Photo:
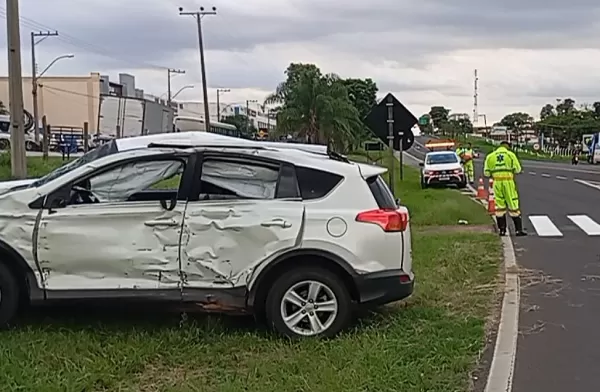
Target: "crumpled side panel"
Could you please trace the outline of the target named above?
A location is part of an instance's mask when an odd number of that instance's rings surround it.
[[[38,246],[38,256],[42,269],[47,277],[47,288],[52,289],[105,289],[128,288],[164,288],[180,286],[178,254],[179,238],[182,212],[177,210],[165,211],[158,206],[129,206],[125,204],[114,206],[101,205],[76,208],[62,209],[51,215],[46,215],[41,219]],[[156,223],[173,223],[178,222],[176,226]]]
[[[302,207],[283,210],[288,216],[270,212],[269,202],[262,201],[209,203],[189,203],[184,221],[181,255],[182,269],[185,275],[185,284],[196,286],[226,285],[235,286],[244,285],[255,267],[269,257],[295,245],[302,221]],[[274,216],[281,217],[290,223],[292,227],[284,228],[276,226],[264,226],[263,223],[272,220]]]

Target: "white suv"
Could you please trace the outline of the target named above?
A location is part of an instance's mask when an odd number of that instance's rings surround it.
[[[125,151],[113,140],[40,179],[4,184],[0,196],[0,325],[11,322],[20,303],[57,300],[106,299],[150,300],[192,303],[207,311],[254,314],[285,336],[332,336],[348,325],[357,306],[382,305],[411,295],[414,281],[411,265],[411,242],[408,210],[398,205],[381,176],[383,168],[350,162],[337,155],[328,156],[289,148],[248,147],[247,143],[189,148],[166,146],[152,146]]]

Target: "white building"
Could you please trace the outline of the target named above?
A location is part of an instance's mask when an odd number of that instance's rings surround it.
[[[218,121],[224,117],[231,116],[238,114],[242,115],[246,115],[246,107],[245,103],[230,103],[222,102],[218,106],[216,102],[209,102],[209,111],[211,121]],[[270,117],[255,103],[249,105],[249,119],[253,126],[260,130],[274,130],[276,126],[276,117],[272,112]],[[204,107],[203,102],[185,101],[175,102],[177,115],[204,118]]]

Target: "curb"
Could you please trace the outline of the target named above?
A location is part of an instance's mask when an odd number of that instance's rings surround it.
[[[502,237],[504,265],[504,291],[496,339],[492,359],[484,392],[510,392],[512,388],[517,349],[520,302],[520,285],[518,269],[514,247],[510,234]],[[475,198],[477,192],[472,186],[468,185],[469,190],[474,199],[487,209],[488,201]]]

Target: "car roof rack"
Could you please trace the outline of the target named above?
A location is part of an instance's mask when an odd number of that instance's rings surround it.
[[[327,149],[327,155],[330,159],[346,163],[350,163],[350,160],[345,156],[339,153],[332,150],[330,144],[328,144]]]
[[[239,149],[266,149],[262,146],[251,146],[245,145],[247,146],[235,145],[212,144],[192,145],[187,144],[165,143],[150,143],[147,148],[170,148],[183,149],[206,148],[216,148]]]

